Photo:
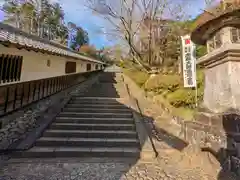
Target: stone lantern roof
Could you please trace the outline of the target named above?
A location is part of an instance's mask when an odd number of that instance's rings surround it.
[[[205,45],[207,40],[220,29],[227,26],[240,28],[240,1],[236,1],[232,0],[220,3],[219,5],[215,7],[205,11],[204,13],[200,15],[196,21],[196,27],[193,31],[191,35],[191,38],[194,43],[201,45]]]

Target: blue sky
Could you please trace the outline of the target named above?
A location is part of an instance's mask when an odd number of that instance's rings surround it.
[[[81,3],[85,0],[50,0],[52,1],[59,2],[62,6],[64,10],[65,14],[65,20],[66,22],[70,21],[74,23],[79,26],[83,27],[88,33],[90,38],[90,43],[95,45],[98,48],[102,48],[100,47],[111,45],[112,43],[108,41],[107,37],[98,31],[101,29],[99,28],[104,26],[104,21],[100,18],[95,15]],[[186,12],[193,17],[194,17],[200,13],[201,13],[201,9],[205,9],[205,5],[204,1],[206,0],[184,0],[189,2],[188,8],[187,6],[186,8]],[[3,12],[0,11],[0,21],[2,20],[4,16]],[[2,1],[4,0],[0,0],[0,6]],[[177,0],[171,0],[174,1],[179,1]]]
[[[106,38],[103,34],[99,32],[99,30],[103,23],[101,19],[93,15],[91,11],[84,6],[81,2],[83,0],[54,0],[61,4],[63,9],[64,9],[65,15],[65,21],[68,22],[70,21],[81,27],[87,31],[89,35],[90,39],[90,44],[94,44],[97,48],[100,48],[104,46],[109,44]]]

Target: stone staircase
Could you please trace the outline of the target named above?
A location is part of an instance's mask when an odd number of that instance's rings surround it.
[[[67,157],[140,157],[140,146],[131,109],[119,102],[122,99],[111,97],[97,97],[98,93],[99,92],[104,93],[99,89],[93,87],[98,86],[93,84],[92,90],[85,94],[89,95],[94,94],[96,97],[85,97],[75,94],[65,106],[62,111],[58,114],[52,124],[47,128],[39,139],[37,139],[33,147],[28,150],[14,153],[12,157],[19,158],[44,158]],[[106,83],[110,86],[110,82]]]

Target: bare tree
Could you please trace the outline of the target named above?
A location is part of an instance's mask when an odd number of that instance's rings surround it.
[[[166,38],[161,38],[168,34],[172,36],[174,32],[170,31],[166,32],[167,27],[173,25],[170,23],[164,23],[164,19],[171,18],[177,20],[183,19],[183,12],[180,4],[173,3],[169,0],[118,0],[114,1],[110,0],[89,0],[86,5],[96,13],[105,19],[108,23],[108,27],[106,32],[108,36],[113,37],[116,39],[118,38],[129,50],[129,52],[135,62],[142,66],[145,70],[149,72],[151,65],[156,61],[162,63],[159,56],[163,56],[164,52],[166,48],[163,46],[168,46],[169,41],[166,40]],[[142,43],[143,45],[147,45],[147,53],[143,53],[141,47],[138,45]]]

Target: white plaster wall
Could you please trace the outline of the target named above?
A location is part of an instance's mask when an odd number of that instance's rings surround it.
[[[6,47],[2,45],[0,45],[0,53],[3,54],[7,54],[23,56],[23,60],[21,76],[21,81],[27,81],[40,79],[57,76],[65,75],[65,65],[66,61],[72,61],[77,63],[76,72],[76,73],[85,72],[86,70],[86,64],[89,62],[69,58],[45,54],[41,53],[42,52],[28,51],[23,49],[19,50],[16,48],[12,47]],[[50,60],[50,65],[48,68],[47,64],[47,60]],[[95,65],[94,65],[92,69],[93,70],[95,70]],[[94,64],[96,63],[92,63],[90,64]]]
[[[37,79],[47,78],[49,77],[60,76],[65,74],[65,64],[66,60],[64,58],[51,56],[50,55],[42,54],[36,55],[36,53],[32,52],[29,53],[30,56],[23,56],[23,62],[22,69],[21,80],[25,81],[28,80],[32,80],[32,78]],[[49,59],[50,61],[50,65],[48,68],[47,64],[47,60]],[[34,59],[33,57],[34,55]]]
[[[76,72],[83,72],[86,70],[84,69],[85,65],[84,67],[85,62],[80,62],[78,61],[76,65]]]

